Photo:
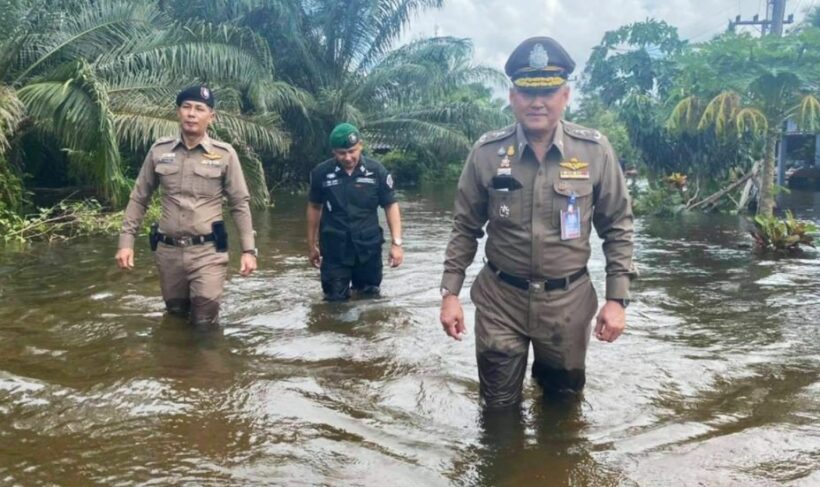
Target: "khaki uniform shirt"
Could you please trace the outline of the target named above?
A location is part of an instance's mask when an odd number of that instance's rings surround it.
[[[632,261],[633,249],[633,219],[627,187],[618,162],[608,141],[600,132],[563,121],[558,124],[544,163],[539,164],[519,124],[482,136],[472,149],[460,177],[455,203],[453,228],[447,249],[441,286],[456,295],[460,292],[467,268],[473,261],[477,248],[477,240],[483,236],[483,227],[487,222],[486,258],[503,271],[519,277],[536,280],[569,276],[585,266],[590,256],[589,237],[592,223],[603,240],[603,250],[606,260],[606,298],[611,299],[628,299],[631,278],[635,275]],[[574,193],[581,224],[581,238],[566,240],[561,239],[561,210],[567,210],[569,199]],[[494,177],[509,175],[520,183],[520,189],[500,188]]]
[[[240,244],[243,251],[255,249],[254,234],[249,204],[250,197],[238,157],[232,146],[226,143],[212,140],[206,135],[197,146],[189,150],[180,137],[161,138],[150,148],[137,179],[124,215],[122,230],[119,239],[119,248],[133,248],[135,238],[154,191],[160,185],[162,189],[160,231],[172,237],[206,235],[212,233],[212,222],[222,220],[222,197],[227,196],[239,235]]]

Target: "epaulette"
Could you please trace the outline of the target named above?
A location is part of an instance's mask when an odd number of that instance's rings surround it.
[[[476,146],[479,146],[506,138],[514,134],[516,130],[516,125],[511,125],[500,130],[492,131],[486,133],[481,136],[476,143]]]
[[[588,128],[572,123],[564,121],[563,124],[565,134],[575,138],[598,143],[602,142],[603,136],[598,130]]]
[[[166,137],[161,137],[155,141],[153,145],[156,146],[165,144],[173,142],[179,139],[176,138],[178,137],[170,136],[164,136]]]
[[[231,145],[225,142],[212,139],[211,140],[211,144],[214,146],[227,151],[230,151],[231,147]]]

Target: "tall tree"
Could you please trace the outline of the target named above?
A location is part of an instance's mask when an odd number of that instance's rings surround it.
[[[682,58],[681,92],[690,94],[678,103],[669,119],[669,127],[681,131],[713,131],[719,137],[734,137],[749,134],[761,138],[765,147],[758,212],[766,216],[772,216],[774,205],[774,189],[775,149],[786,120],[792,119],[806,130],[816,130],[820,124],[820,104],[817,80],[820,79],[820,53],[816,29],[808,29],[794,36],[753,38],[749,36],[725,35],[703,45]]]
[[[263,95],[265,85],[273,85],[271,56],[265,42],[247,29],[203,23],[180,24],[167,21],[153,1],[131,0],[62,1],[38,0],[0,0],[0,151],[9,149],[9,136],[22,130],[35,131],[65,150],[76,171],[97,185],[103,195],[115,203],[122,203],[127,189],[119,146],[142,148],[158,136],[175,134],[177,130],[172,100],[178,88],[194,82],[209,82],[224,101],[214,133],[247,148],[243,162],[257,202],[267,199],[260,165],[249,147],[281,153],[287,149],[289,140],[276,117],[243,109],[269,105],[273,101]]]

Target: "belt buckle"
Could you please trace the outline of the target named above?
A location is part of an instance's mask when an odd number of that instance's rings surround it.
[[[529,281],[529,286],[537,291],[541,289],[542,285],[540,282]]]
[[[570,284],[571,284],[569,275],[563,278],[564,282],[563,289],[564,291],[568,290]]]
[[[191,237],[187,236],[182,236],[184,237],[179,237],[176,239],[176,243],[178,247],[182,247],[183,248],[190,246],[192,243]]]

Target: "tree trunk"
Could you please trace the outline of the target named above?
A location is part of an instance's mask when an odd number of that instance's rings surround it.
[[[776,146],[778,135],[775,131],[769,131],[766,136],[766,146],[761,177],[760,198],[760,202],[758,208],[758,214],[765,216],[772,216],[775,203],[774,200],[774,182],[775,162]]]

